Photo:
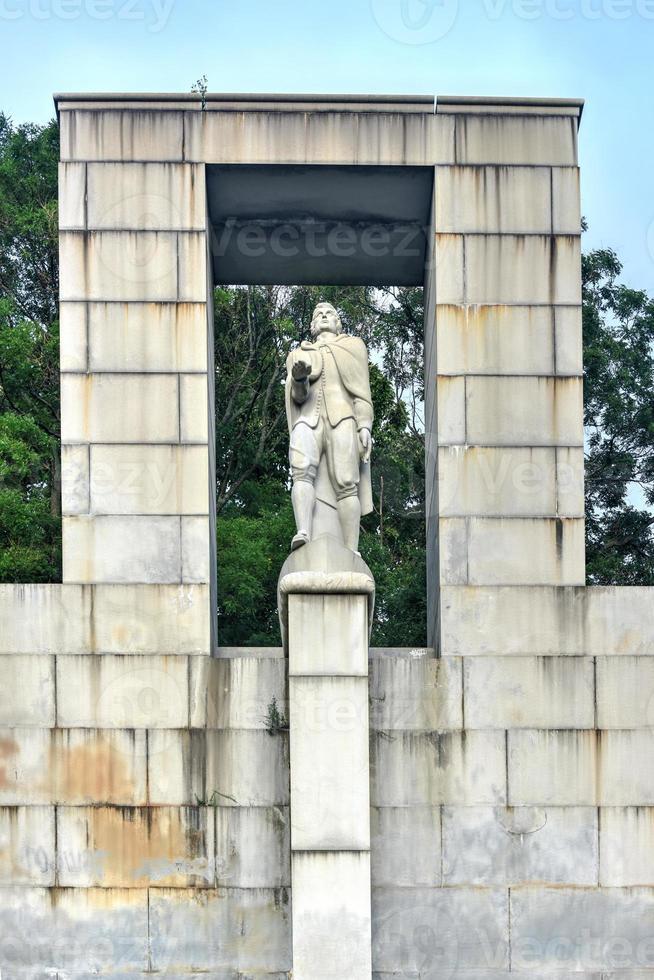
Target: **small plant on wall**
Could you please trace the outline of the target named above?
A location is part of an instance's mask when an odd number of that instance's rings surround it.
[[[267,732],[272,736],[288,730],[289,726],[288,721],[283,712],[280,712],[276,698],[274,695],[268,707],[267,716]]]

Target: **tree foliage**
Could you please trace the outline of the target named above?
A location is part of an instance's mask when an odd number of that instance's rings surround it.
[[[44,127],[29,125],[14,127],[8,118],[0,114],[0,581],[55,581],[61,578],[59,399],[58,262],[57,197],[58,128],[54,122]]]
[[[631,289],[617,281],[622,268],[613,250],[603,249],[584,255],[582,265],[583,290],[584,378],[585,385],[584,418],[586,429],[586,511],[587,573],[589,581],[596,584],[653,585],[654,579],[654,303],[645,292]]]
[[[362,336],[372,353],[371,384],[376,417],[373,480],[374,512],[365,519],[360,548],[378,584],[377,613],[372,640],[380,645],[425,644],[424,438],[422,432],[422,329],[421,290],[404,290],[382,293],[367,288],[307,287],[250,287],[215,290],[216,435],[218,522],[218,563],[220,642],[225,645],[243,644],[266,645],[280,642],[276,610],[277,575],[287,553],[294,528],[289,495],[288,438],[283,387],[285,358],[291,347],[307,337],[312,309],[324,297],[338,306],[346,331]],[[398,315],[402,303],[412,316]],[[397,329],[398,318],[403,324],[402,336]]]

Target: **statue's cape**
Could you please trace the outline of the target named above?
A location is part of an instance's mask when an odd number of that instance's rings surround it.
[[[367,349],[362,339],[345,334],[340,334],[327,345],[336,365],[342,383],[352,397],[367,402],[369,409],[369,419],[371,424],[373,417],[372,398],[370,388]],[[302,356],[306,360],[310,360],[312,366],[311,381],[315,381],[320,376],[322,361],[319,345],[310,341],[304,341],[287,357],[286,404],[287,421],[290,431],[301,416],[301,407],[294,402],[291,396],[291,368],[296,356]],[[361,462],[360,471],[359,494],[362,516],[373,510],[370,463]],[[329,480],[322,478],[319,471],[316,487],[317,494],[328,505],[336,507],[336,500]],[[326,464],[324,457],[320,465],[321,470]]]

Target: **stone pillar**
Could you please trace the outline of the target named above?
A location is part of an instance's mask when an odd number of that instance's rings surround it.
[[[375,584],[365,562],[327,535],[299,549],[286,561],[280,576],[280,611],[289,667],[293,976],[298,980],[371,980],[371,924],[368,675],[368,639]]]
[[[492,105],[438,105],[438,112],[452,116],[455,127],[455,166],[435,167],[430,264],[426,275],[427,423],[430,534],[439,536],[434,558],[442,585],[579,585],[585,582],[584,527],[580,215],[577,159],[578,106],[523,106],[511,113]],[[431,595],[431,641],[437,643],[437,598]],[[436,392],[429,381],[436,375]]]
[[[90,133],[76,142],[75,159],[60,163],[62,505],[63,509],[63,582],[92,583],[209,583],[213,577],[213,515],[211,413],[212,326],[206,256],[207,226],[204,165],[178,162],[129,162],[136,153],[133,140],[114,118],[115,140],[101,142]],[[62,112],[62,156],[67,155],[69,123]],[[165,122],[171,131],[182,122],[173,113]]]

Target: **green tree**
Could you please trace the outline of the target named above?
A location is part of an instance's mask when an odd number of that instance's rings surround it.
[[[617,281],[623,267],[611,249],[600,249],[584,255],[582,263],[584,364],[584,420],[586,428],[586,508],[587,572],[589,582],[594,584],[653,585],[654,579],[654,303],[645,292],[631,289]]]
[[[277,574],[287,554],[294,523],[290,504],[283,380],[286,354],[306,334],[315,302],[326,297],[339,308],[346,330],[363,336],[381,366],[371,365],[371,383],[376,416],[373,485],[375,512],[365,519],[361,542],[362,555],[369,562],[380,588],[373,640],[380,645],[424,643],[425,602],[424,593],[424,441],[420,431],[419,406],[422,378],[420,290],[382,294],[366,288],[310,287],[249,287],[245,289],[217,289],[215,295],[216,432],[220,642],[225,645],[276,645],[279,641],[276,607]],[[399,298],[411,305],[416,325],[411,341],[394,338]],[[382,368],[389,364],[401,364],[410,381],[395,373],[391,381]],[[408,348],[420,349],[419,365],[414,372],[407,367]]]
[[[55,581],[61,578],[59,390],[57,176],[59,149],[58,128],[55,122],[43,127],[28,125],[14,127],[7,117],[0,114],[0,581]]]

